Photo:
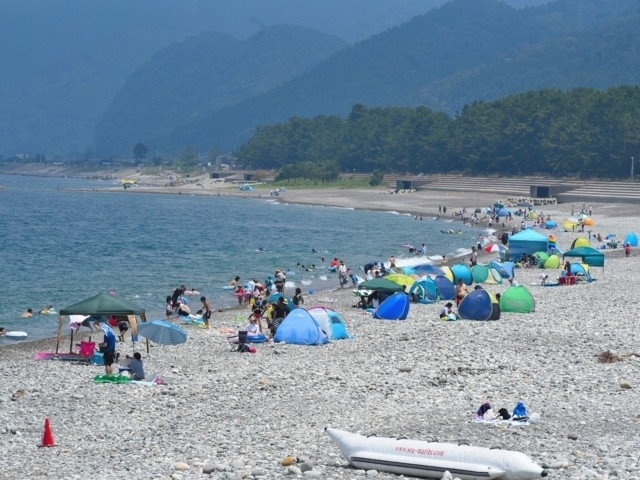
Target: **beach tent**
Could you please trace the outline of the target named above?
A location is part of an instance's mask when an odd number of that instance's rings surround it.
[[[592,281],[589,271],[589,265],[577,263],[573,262],[574,263],[570,263],[570,268],[571,274],[578,276],[579,275],[584,276],[589,282]],[[562,273],[566,276],[566,271]]]
[[[500,315],[500,307],[496,298],[484,289],[478,289],[471,292],[463,298],[458,306],[458,313],[461,319],[484,321],[489,320],[498,319]]]
[[[502,284],[502,278],[499,272],[492,268],[488,265],[480,264],[475,264],[471,269],[474,284],[475,283],[498,284]]]
[[[582,259],[582,263],[595,267],[604,267],[605,254],[601,252],[596,249],[589,247],[583,246],[581,247],[574,248],[568,251],[563,254],[563,259],[566,257],[579,257]]]
[[[425,277],[418,280],[413,284],[409,290],[409,297],[421,303],[432,303],[438,301],[439,297],[436,283],[434,279],[429,277]]]
[[[526,229],[514,235],[510,236],[508,244],[510,255],[512,259],[519,259],[521,255],[525,254],[530,255],[540,251],[547,252],[548,248],[548,237],[530,229]]]
[[[561,224],[563,231],[575,231],[576,227],[577,227],[579,222],[578,221],[575,217],[569,217],[569,218],[562,221]]]
[[[309,309],[308,311],[318,323],[321,329],[327,336],[329,340],[349,339],[349,336],[344,321],[340,314],[333,310],[322,306],[317,306]]]
[[[625,238],[622,245],[626,245],[627,243],[632,247],[637,247],[638,245],[638,238],[636,234],[632,232],[625,236]]]
[[[490,264],[491,268],[495,269],[500,275],[503,279],[508,278],[513,278],[515,275],[515,262],[502,262],[492,261]]]
[[[455,299],[455,286],[451,280],[445,276],[437,276],[433,279],[436,285],[438,293],[439,300],[451,300]]]
[[[247,184],[244,184],[239,187],[239,190],[244,191],[253,191],[253,187],[252,186]]]
[[[328,343],[328,337],[323,331],[318,322],[306,309],[298,308],[289,313],[278,327],[274,337],[274,341],[291,344],[306,345],[319,345]]]
[[[570,248],[572,249],[585,246],[586,247],[590,247],[590,240],[584,237],[579,237],[575,239],[574,239],[572,243]]]
[[[500,299],[500,308],[503,312],[528,313],[535,311],[535,300],[527,288],[523,286],[511,286],[505,290]]]
[[[453,275],[452,283],[457,284],[460,279],[467,285],[471,285],[473,282],[473,277],[470,268],[465,264],[456,264],[451,267],[451,271]]]
[[[385,278],[376,278],[362,283],[357,287],[360,289],[370,290],[375,291],[392,293],[396,292],[400,292],[403,290],[402,286]]]
[[[421,264],[413,267],[405,268],[405,273],[409,275],[414,273],[424,275],[443,275],[445,274],[443,270],[431,264]]]
[[[557,222],[549,220],[548,219],[545,223],[545,228],[548,229],[554,229],[558,227],[558,226]]]
[[[406,286],[407,292],[415,282],[415,278],[409,276],[404,274],[399,273],[395,273],[386,276],[385,278],[401,286]]]
[[[108,317],[112,315],[117,316],[126,316],[130,326],[132,338],[136,338],[137,334],[137,323],[136,316],[139,316],[142,322],[146,322],[145,311],[144,309],[120,297],[107,293],[102,293],[61,309],[59,313],[59,323],[56,341],[56,353],[58,353],[62,334],[62,329],[65,322],[65,317],[72,315],[84,315],[103,316]],[[73,343],[73,331],[71,335],[70,352],[72,351]]]
[[[405,320],[408,315],[410,305],[409,298],[403,292],[396,292],[379,305],[373,314],[373,318],[385,320]]]
[[[443,272],[444,276],[450,280],[452,283],[454,278],[454,277],[453,273],[451,269],[448,265],[441,265],[440,268]]]
[[[583,225],[586,226],[595,226],[595,222],[592,218],[588,217],[583,219]]]
[[[560,267],[561,261],[557,254],[556,256],[555,254],[550,256],[543,262],[542,263],[541,268],[548,269],[556,269]]]

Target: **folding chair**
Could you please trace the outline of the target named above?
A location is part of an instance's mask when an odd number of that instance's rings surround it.
[[[227,338],[232,348],[232,351],[243,351],[247,343],[247,331],[239,331],[237,335],[229,336]]]
[[[82,340],[80,343],[80,348],[79,355],[88,363],[94,354],[96,346],[95,342],[90,342]]]

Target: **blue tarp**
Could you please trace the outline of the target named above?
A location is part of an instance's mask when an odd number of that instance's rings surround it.
[[[300,308],[290,312],[277,329],[274,338],[274,342],[282,342],[290,344],[309,345],[317,345],[329,343],[327,337],[320,327],[318,323],[307,310]]]

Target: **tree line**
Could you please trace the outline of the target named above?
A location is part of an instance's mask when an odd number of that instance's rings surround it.
[[[624,178],[629,176],[631,156],[640,157],[640,86],[623,86],[602,91],[589,88],[578,88],[567,91],[543,89],[510,96],[491,102],[477,101],[464,107],[454,118],[425,107],[368,107],[361,104],[354,105],[346,118],[335,116],[319,116],[312,119],[293,117],[282,123],[258,127],[253,137],[241,146],[237,154],[239,163],[248,168],[261,169],[278,169],[285,178],[317,178],[323,175],[322,166],[336,165],[340,170],[367,173],[376,171],[412,174],[427,173],[457,173],[487,175],[543,175],[591,178]]]

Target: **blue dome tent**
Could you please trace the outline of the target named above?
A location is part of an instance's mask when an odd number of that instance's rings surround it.
[[[515,273],[515,266],[514,262],[500,262],[492,261],[490,264],[491,268],[495,269],[501,276],[501,277],[506,279],[509,278],[513,278]]]
[[[408,291],[409,297],[421,303],[433,303],[439,300],[437,285],[436,285],[435,280],[429,277],[425,277],[415,282]]]
[[[628,234],[627,234],[624,240],[623,245],[626,245],[627,243],[632,247],[637,247],[638,245],[638,238],[636,234],[632,232]]]
[[[290,344],[307,345],[319,345],[328,343],[328,339],[326,334],[322,330],[316,319],[305,309],[298,308],[289,313],[277,329],[274,338],[274,342],[281,342]]]
[[[340,314],[333,310],[322,306],[318,306],[309,309],[308,311],[318,323],[323,332],[325,333],[330,341],[333,340],[348,339],[349,337],[345,324]]]
[[[473,283],[473,279],[471,271],[469,267],[465,264],[454,264],[451,268],[453,275],[453,284],[458,283],[458,281],[462,279],[462,280],[466,285],[470,285]]]
[[[373,318],[385,320],[405,320],[408,315],[410,304],[408,297],[403,292],[396,292],[379,305],[373,315]]]
[[[440,300],[451,300],[455,299],[455,286],[452,281],[445,276],[437,276],[433,279],[436,285],[438,294]]]
[[[461,319],[482,321],[489,320],[498,319],[500,315],[499,306],[496,299],[484,289],[479,289],[471,292],[463,298],[458,307],[458,313]]]

